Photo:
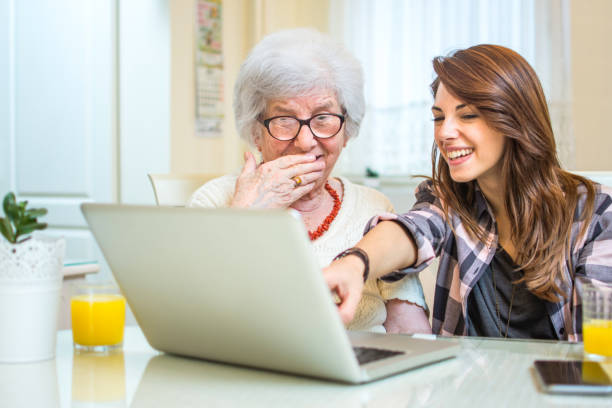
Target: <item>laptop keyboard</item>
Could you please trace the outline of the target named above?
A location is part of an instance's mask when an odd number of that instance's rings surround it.
[[[367,347],[353,347],[354,352],[357,359],[360,365],[363,365],[375,361],[391,357],[398,355],[405,354],[405,352],[382,349]]]

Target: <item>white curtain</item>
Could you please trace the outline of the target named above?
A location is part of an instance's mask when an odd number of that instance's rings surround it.
[[[499,44],[514,49],[526,58],[536,71],[542,83],[548,100],[560,157],[565,166],[571,168],[573,164],[573,137],[571,133],[571,101],[569,43],[569,0],[331,0],[330,15],[330,32],[344,42],[362,63],[365,71],[367,112],[358,138],[349,142],[337,166],[340,173],[362,175],[367,166],[383,175],[430,174],[433,131],[430,109],[432,98],[429,86],[434,77],[431,61],[434,56],[447,54],[453,50],[481,43]]]

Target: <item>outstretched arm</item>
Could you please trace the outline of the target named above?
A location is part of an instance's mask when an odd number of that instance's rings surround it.
[[[413,239],[398,223],[390,221],[383,221],[367,233],[355,246],[365,251],[369,258],[369,279],[377,279],[395,270],[402,269],[413,265],[416,259],[417,249]],[[340,301],[338,307],[341,318],[345,324],[353,319],[364,285],[363,277],[365,266],[362,260],[355,255],[349,255],[333,262],[322,271],[330,289],[338,294]]]

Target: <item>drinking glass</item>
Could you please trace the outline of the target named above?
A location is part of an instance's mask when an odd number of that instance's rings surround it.
[[[599,361],[606,360],[612,360],[612,284],[587,279],[582,277],[578,277],[578,289],[581,296],[582,304],[582,325],[585,358]]]
[[[71,308],[72,326],[74,349],[82,351],[107,352],[122,348],[125,320],[125,299],[113,283],[84,283],[76,287],[76,292],[71,299]]]

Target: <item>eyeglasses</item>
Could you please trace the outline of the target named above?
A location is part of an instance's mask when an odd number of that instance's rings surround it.
[[[261,122],[266,128],[271,136],[277,140],[286,141],[290,141],[297,137],[303,125],[308,126],[313,135],[318,138],[329,138],[334,136],[339,132],[342,127],[345,117],[342,115],[330,113],[322,113],[314,116],[308,119],[302,120],[292,116],[277,116],[266,119]]]

